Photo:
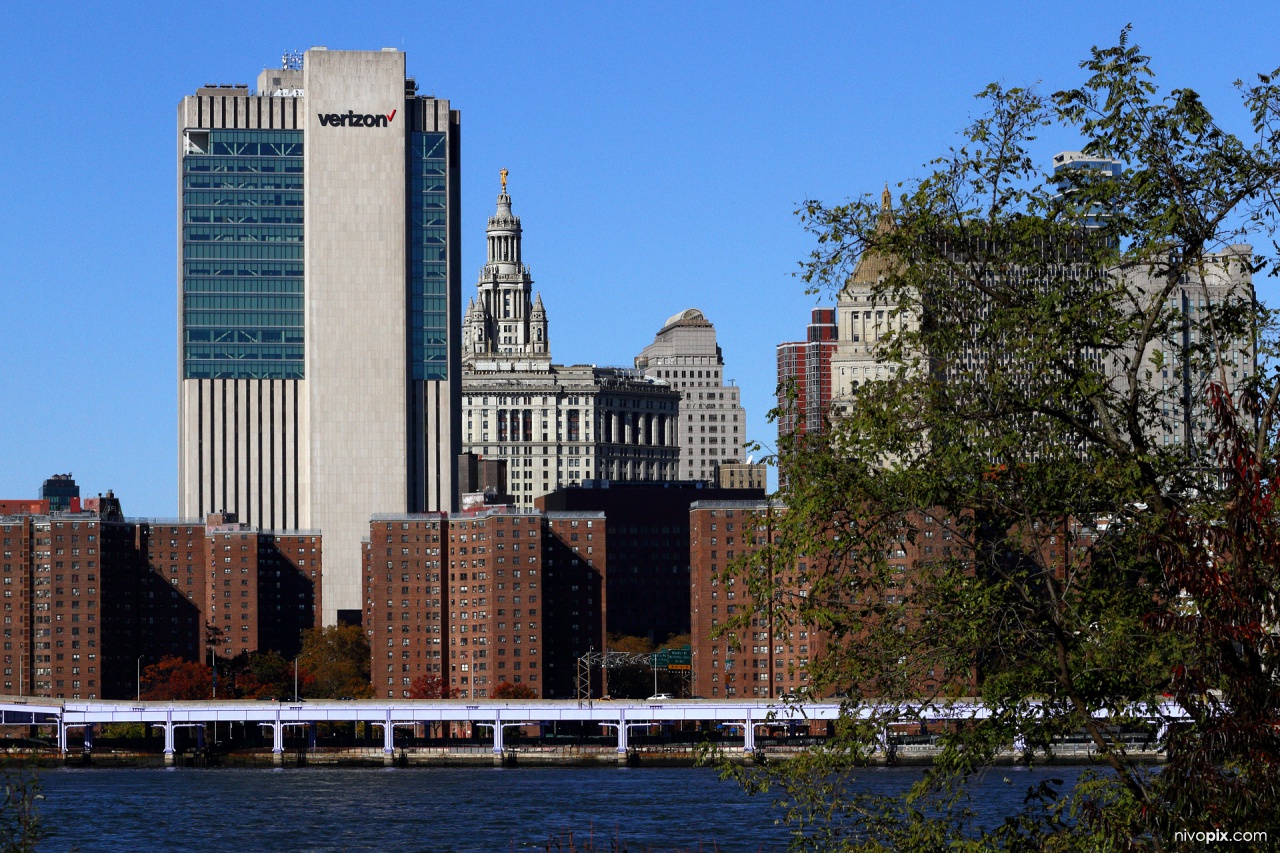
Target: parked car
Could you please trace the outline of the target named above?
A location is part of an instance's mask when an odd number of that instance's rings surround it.
[[[671,700],[675,698],[671,693],[658,693],[648,697],[648,701],[656,701]]]

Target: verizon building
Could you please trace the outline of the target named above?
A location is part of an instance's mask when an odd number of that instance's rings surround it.
[[[323,620],[331,625],[342,611],[361,612],[361,546],[372,514],[455,510],[454,466],[460,447],[459,228],[459,115],[446,100],[419,96],[405,73],[405,54],[395,50],[341,51],[313,48],[259,74],[256,93],[244,85],[209,85],[182,100],[178,113],[179,217],[179,487],[181,516],[194,519],[225,510],[262,530],[316,528],[324,533]]]

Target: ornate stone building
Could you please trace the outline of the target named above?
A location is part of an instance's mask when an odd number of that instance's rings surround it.
[[[1169,324],[1166,338],[1153,340],[1140,355],[1130,349],[1083,351],[1079,357],[1097,362],[1118,390],[1125,388],[1126,366],[1136,358],[1151,368],[1144,372],[1152,406],[1159,406],[1158,416],[1146,427],[1152,444],[1185,449],[1189,459],[1203,459],[1211,420],[1207,405],[1209,379],[1220,381],[1233,395],[1257,372],[1257,354],[1248,336],[1215,341],[1220,363],[1208,365],[1201,350],[1215,333],[1209,319],[1215,306],[1249,304],[1255,299],[1250,266],[1252,247],[1241,243],[1203,255],[1202,274],[1186,276],[1164,298]],[[863,254],[837,301],[837,346],[831,358],[832,407],[837,414],[853,405],[860,385],[891,376],[896,366],[883,358],[879,346],[890,332],[918,329],[919,314],[872,292],[893,269],[893,259],[871,250]],[[1145,268],[1118,272],[1067,258],[1056,273],[1110,289],[1121,274],[1131,303],[1145,306],[1160,298],[1166,282]],[[980,383],[1000,358],[1000,351],[985,344],[975,328],[972,342],[964,344],[952,364],[937,374],[945,379]],[[1116,161],[1087,157],[1079,152],[1062,152],[1054,157],[1055,173],[1084,168],[1115,174],[1121,167]],[[878,230],[887,231],[895,227],[888,186],[883,192]],[[1034,286],[1035,268],[1014,270],[1030,286]],[[1100,214],[1090,214],[1085,224],[1090,227],[1101,223]],[[1018,379],[1029,384],[1039,380],[1034,374]],[[970,286],[957,280],[956,287]]]
[[[534,499],[559,487],[596,479],[658,481],[677,480],[680,448],[676,438],[680,396],[668,383],[648,378],[641,371],[585,365],[552,365],[547,315],[522,256],[520,219],[512,213],[504,170],[502,190],[487,229],[488,258],[463,322],[463,452],[507,460],[510,493],[521,506],[532,506]]]
[[[736,385],[725,383],[723,354],[717,343],[714,327],[697,308],[689,308],[669,318],[650,344],[635,359],[636,368],[652,379],[671,384],[682,396],[678,435],[681,452],[680,479],[717,481],[720,463],[741,461],[745,430],[745,412],[740,403],[740,392]]]
[[[878,302],[872,295],[874,288],[891,270],[891,259],[875,252],[866,252],[859,260],[853,274],[838,296],[837,305],[837,342],[834,353],[830,357],[831,383],[830,389],[833,405],[838,409],[850,403],[860,385],[887,377],[895,369],[877,354],[877,347],[883,337],[892,331],[912,328],[916,319],[903,313],[895,316],[896,304],[889,304],[882,298]],[[889,230],[895,227],[890,195],[887,184],[882,194],[878,230]]]
[[[528,267],[522,261],[522,231],[519,217],[512,214],[510,197],[506,191],[506,170],[502,172],[502,190],[497,199],[497,210],[487,223],[487,261],[480,274],[477,297],[470,301],[463,323],[463,364],[475,370],[478,362],[500,361],[512,363],[522,370],[543,371],[550,369],[550,353],[546,313],[539,294],[532,300],[532,279]]]

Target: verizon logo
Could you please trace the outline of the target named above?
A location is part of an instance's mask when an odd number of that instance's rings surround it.
[[[321,126],[350,127],[387,127],[394,118],[397,111],[393,110],[390,114],[358,114],[350,110],[345,114],[336,113],[326,114],[317,114]]]

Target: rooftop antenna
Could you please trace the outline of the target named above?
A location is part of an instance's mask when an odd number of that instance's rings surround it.
[[[303,53],[299,51],[285,51],[282,55],[281,63],[284,70],[302,70],[303,66]]]

